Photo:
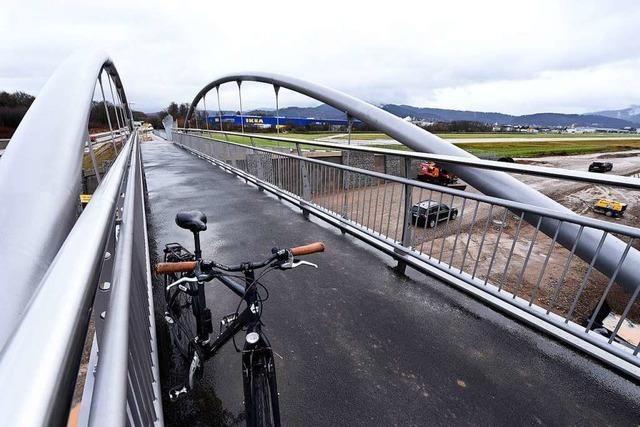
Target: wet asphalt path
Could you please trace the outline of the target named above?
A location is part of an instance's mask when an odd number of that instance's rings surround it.
[[[271,273],[264,281],[271,293],[262,317],[275,352],[283,425],[599,425],[637,425],[640,420],[640,388],[636,384],[568,348],[488,308],[478,302],[425,275],[410,271],[408,277],[398,275],[392,270],[393,260],[317,220],[306,221],[298,210],[169,143],[154,142],[141,145],[148,188],[148,209],[152,250],[158,254],[166,242],[178,241],[192,248],[191,235],[173,224],[175,213],[182,209],[200,209],[208,215],[209,229],[201,235],[204,255],[224,263],[263,258],[273,246],[286,247],[321,240],[327,244],[327,252],[308,257],[321,268]],[[240,356],[230,344],[207,364],[197,390],[187,399],[177,403],[163,402],[167,425],[205,425],[244,424]],[[162,317],[158,317],[164,392],[179,381],[178,372],[185,372],[179,357],[170,351]],[[217,284],[207,289],[207,300],[213,312],[215,331],[219,317],[234,311],[238,300],[229,290]],[[162,292],[156,292],[156,310],[162,310]]]

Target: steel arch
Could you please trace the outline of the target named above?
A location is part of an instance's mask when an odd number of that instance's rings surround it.
[[[475,156],[427,131],[373,105],[337,90],[299,79],[276,74],[259,72],[245,72],[223,76],[209,83],[194,97],[186,117],[187,122],[201,98],[212,89],[229,82],[255,81],[272,85],[277,88],[283,87],[308,96],[347,113],[349,115],[369,124],[416,151],[461,157],[476,158]],[[567,213],[572,211],[513,177],[503,172],[468,168],[462,165],[447,164],[447,168],[464,179],[469,184],[487,195]],[[592,229],[585,229],[580,236],[579,228],[570,224],[563,224],[557,234],[557,242],[570,250],[577,239],[575,254],[588,263],[598,254],[594,267],[609,277],[613,276],[627,244],[614,236],[608,235],[605,239],[600,252],[598,248],[603,232]],[[631,248],[617,274],[616,281],[630,294],[640,286],[640,251]],[[552,238],[556,233],[557,222],[543,219],[539,229]],[[539,217],[527,215],[525,219],[535,226]]]

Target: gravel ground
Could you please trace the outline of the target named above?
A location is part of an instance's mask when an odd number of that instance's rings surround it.
[[[552,239],[541,233],[536,233],[534,246],[530,249],[536,228],[523,222],[515,244],[518,217],[502,208],[467,201],[463,209],[463,200],[449,195],[426,190],[414,189],[412,196],[413,202],[432,199],[459,209],[457,220],[443,222],[433,229],[412,226],[411,246],[458,270],[462,267],[465,271],[490,282],[544,307],[553,302],[552,311],[566,316],[575,303],[575,308],[569,317],[579,324],[589,319],[609,280],[594,269],[590,274],[581,297],[575,301],[589,265],[577,257],[572,258],[562,286],[557,287],[570,255],[569,251],[557,244],[551,249]],[[518,178],[579,214],[607,221],[616,222],[636,227],[639,223],[640,192],[583,183],[520,175]],[[315,195],[314,202],[341,214],[346,200],[346,217],[399,241],[402,237],[403,185],[375,181],[373,186],[325,195]],[[544,157],[535,159],[517,160],[531,164],[585,171],[591,161],[605,159],[614,163],[613,174],[630,175],[640,172],[639,150],[617,153]],[[591,208],[596,199],[607,197],[629,204],[623,218],[613,219],[593,212]],[[630,298],[615,285],[606,299],[614,311],[621,313]],[[640,304],[636,303],[631,313],[631,319],[640,320]],[[530,251],[526,268],[522,269]],[[478,192],[473,188],[467,187],[467,191]],[[513,255],[509,258],[513,246]]]

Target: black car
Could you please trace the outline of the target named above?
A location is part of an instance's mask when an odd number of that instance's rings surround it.
[[[436,226],[438,222],[449,219],[453,220],[457,218],[458,212],[457,208],[451,208],[444,204],[431,200],[426,200],[416,204],[411,208],[412,220],[412,224],[421,227],[425,227],[432,228]]]
[[[590,172],[607,172],[612,170],[613,166],[613,164],[609,162],[592,162],[589,167],[588,170]]]

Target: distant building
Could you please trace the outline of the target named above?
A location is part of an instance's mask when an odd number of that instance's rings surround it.
[[[232,123],[239,126],[243,125],[248,127],[269,128],[277,126],[300,127],[315,126],[328,126],[333,128],[348,127],[348,120],[344,119],[323,119],[309,118],[287,117],[265,116],[243,115],[213,115],[208,117],[208,122],[214,127],[219,126],[221,118],[223,123]],[[352,121],[353,125],[361,124],[361,121],[355,119]]]

